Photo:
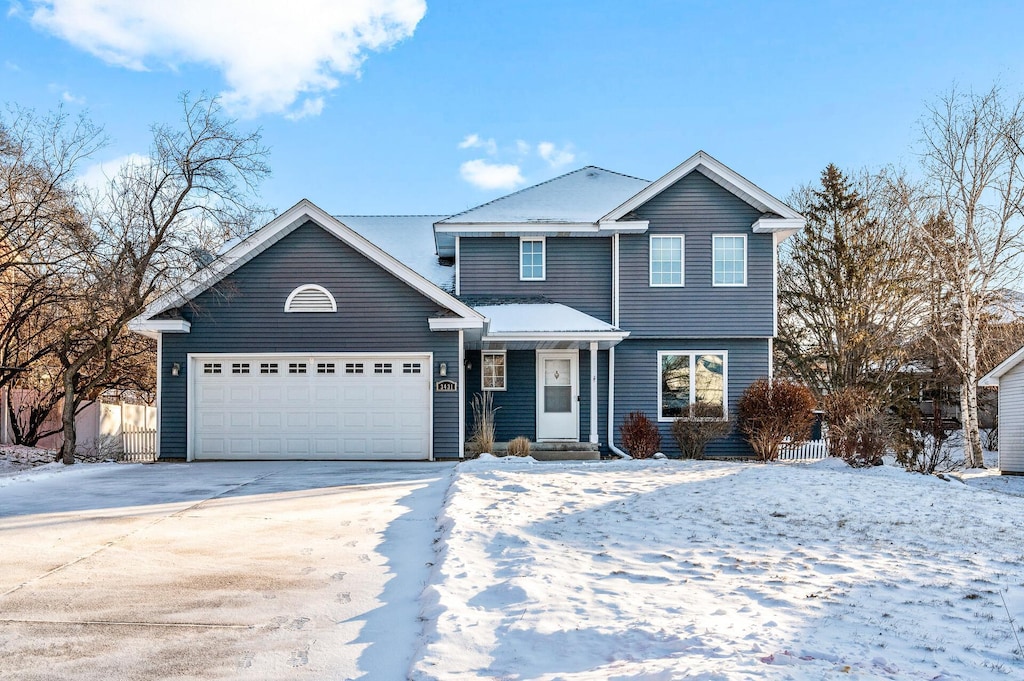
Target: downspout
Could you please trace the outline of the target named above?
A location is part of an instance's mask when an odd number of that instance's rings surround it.
[[[624,459],[631,459],[632,457],[617,447],[614,442],[614,397],[615,375],[615,347],[611,346],[609,350],[608,391],[607,430],[607,438],[609,450],[614,454]],[[612,324],[618,329],[619,319],[619,235],[616,231],[612,237]]]

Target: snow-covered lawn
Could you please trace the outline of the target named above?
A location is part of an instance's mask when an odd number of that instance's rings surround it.
[[[413,678],[584,679],[853,679],[1024,679],[1024,665],[1015,636],[1024,637],[1024,479],[972,474],[963,482],[913,474],[891,467],[855,471],[835,459],[811,464],[753,464],[676,461],[552,464],[506,459],[461,464],[443,512],[439,562],[423,598],[424,643],[414,663]]]

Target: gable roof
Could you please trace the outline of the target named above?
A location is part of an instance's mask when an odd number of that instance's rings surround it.
[[[449,293],[454,292],[454,266],[441,264],[437,255],[431,225],[447,216],[441,215],[412,215],[392,216],[342,215],[336,217],[343,223],[433,283]]]
[[[438,226],[467,224],[580,223],[594,224],[606,213],[650,184],[648,181],[593,166],[588,166],[499,198],[437,222]]]
[[[703,151],[699,151],[665,175],[647,186],[612,209],[598,221],[603,222],[620,220],[632,211],[646,203],[684,177],[695,171],[699,172],[763,213],[773,214],[790,223],[773,225],[781,229],[799,228],[803,226],[804,217],[784,203],[712,157]],[[758,230],[755,222],[755,231],[776,231],[771,229]]]
[[[1021,347],[979,380],[978,385],[984,387],[998,387],[1001,377],[1013,369],[1024,361],[1024,347]]]
[[[177,289],[161,296],[129,325],[133,330],[158,332],[169,330],[152,318],[166,311],[180,306],[207,290],[279,241],[307,221],[313,222],[423,295],[465,319],[469,319],[482,326],[484,317],[470,307],[442,289],[435,284],[308,200],[305,198],[235,245],[213,262],[182,283]]]

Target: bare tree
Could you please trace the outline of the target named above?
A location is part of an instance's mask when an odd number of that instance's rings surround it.
[[[922,123],[922,160],[937,218],[948,227],[942,230],[920,230],[921,241],[934,265],[951,288],[951,312],[957,322],[953,360],[960,379],[960,404],[964,435],[966,464],[971,467],[984,467],[979,431],[977,385],[979,374],[978,340],[984,315],[995,293],[1020,275],[1019,260],[1024,244],[1024,153],[1020,147],[1024,134],[1024,98],[1007,99],[998,86],[982,94],[953,90],[930,107]]]
[[[65,319],[56,353],[62,368],[64,400],[62,413],[64,442],[60,455],[65,464],[74,463],[75,415],[80,403],[108,384],[124,358],[128,322],[141,313],[156,296],[169,291],[197,268],[195,252],[227,237],[247,233],[260,212],[255,203],[255,186],[269,173],[259,131],[238,132],[234,121],[224,119],[218,99],[181,97],[182,113],[181,127],[155,126],[148,160],[124,166],[85,212],[91,227],[83,236],[77,252],[82,256],[69,266],[79,283],[78,294],[63,299]]]

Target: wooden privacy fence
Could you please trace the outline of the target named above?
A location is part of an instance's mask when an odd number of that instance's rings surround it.
[[[814,460],[827,458],[829,454],[827,440],[822,439],[818,440],[811,440],[800,443],[783,443],[779,450],[778,460]]]

